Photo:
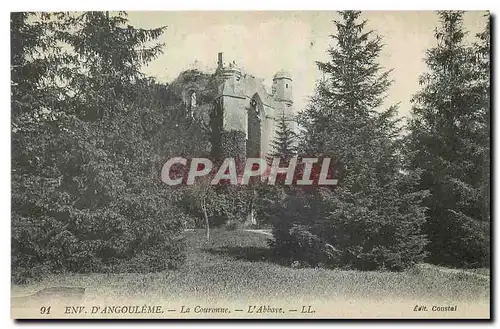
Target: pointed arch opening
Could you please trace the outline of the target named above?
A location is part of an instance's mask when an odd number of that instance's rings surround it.
[[[261,157],[261,127],[263,112],[263,105],[260,97],[257,93],[253,95],[250,101],[250,106],[248,109],[247,132],[248,132],[246,144],[246,152],[248,158],[253,157]]]

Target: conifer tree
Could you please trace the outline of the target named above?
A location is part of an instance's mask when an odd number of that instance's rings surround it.
[[[277,120],[277,123],[275,136],[271,144],[272,150],[270,153],[270,157],[278,157],[284,159],[288,159],[292,157],[297,154],[297,145],[296,134],[290,126],[290,122],[287,118],[283,112]]]
[[[283,111],[276,120],[276,129],[274,138],[271,142],[271,150],[267,155],[267,161],[270,166],[275,158],[280,160],[280,166],[287,166],[289,161],[292,157],[297,156],[297,135],[291,126],[292,120],[288,118]],[[256,186],[258,197],[255,202],[258,213],[263,220],[268,223],[274,221],[274,224],[279,224],[281,218],[276,218],[272,219],[276,201],[283,199],[284,195],[292,190],[291,187],[283,184],[284,180],[284,176],[279,176],[276,181],[276,185],[262,184]],[[300,167],[295,169],[295,173],[300,172]]]
[[[302,227],[308,227],[309,232],[317,237],[325,245],[340,251],[333,261],[337,266],[369,269],[384,268],[400,270],[422,260],[425,241],[419,230],[425,220],[424,210],[419,204],[423,193],[409,191],[416,177],[413,172],[402,173],[402,161],[400,156],[399,123],[395,117],[397,109],[394,105],[386,109],[382,108],[385,94],[391,83],[389,76],[390,71],[386,71],[377,63],[382,47],[382,38],[367,28],[367,20],[360,20],[360,11],[340,11],[341,19],[334,21],[336,32],[331,37],[333,42],[328,51],[330,61],[317,63],[324,77],[318,84],[316,93],[308,107],[299,117],[299,123],[304,129],[300,147],[302,152],[320,157],[326,156],[334,159],[339,185],[334,189],[320,189],[318,193],[311,193],[308,207],[304,211],[303,219],[296,219]]]
[[[413,98],[412,118],[409,124],[410,133],[407,144],[408,156],[412,168],[422,169],[422,177],[419,188],[431,191],[426,201],[428,220],[425,230],[429,238],[429,258],[431,262],[457,266],[483,266],[488,264],[489,256],[489,183],[489,33],[488,28],[481,34],[475,47],[465,44],[466,32],[463,25],[463,12],[455,11],[441,11],[439,15],[440,24],[435,33],[437,45],[427,51],[425,59],[429,72],[422,75],[420,81],[422,88]]]

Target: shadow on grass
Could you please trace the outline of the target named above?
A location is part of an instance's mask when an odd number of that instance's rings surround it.
[[[232,247],[210,248],[203,249],[203,251],[207,252],[214,255],[224,256],[239,260],[243,260],[253,262],[270,262],[279,264],[280,263],[272,253],[269,248],[261,247],[254,247],[250,246],[244,247],[236,246],[238,247]]]

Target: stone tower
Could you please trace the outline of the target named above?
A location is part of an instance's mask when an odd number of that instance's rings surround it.
[[[292,109],[293,102],[292,99],[293,92],[292,91],[292,82],[291,74],[284,70],[280,70],[274,75],[273,80],[273,94],[277,107],[284,112],[287,117],[290,118],[293,116]]]

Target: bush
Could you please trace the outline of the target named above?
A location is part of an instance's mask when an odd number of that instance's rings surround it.
[[[250,209],[251,195],[252,192],[245,186],[229,186],[225,185],[204,187],[199,184],[185,188],[179,201],[178,204],[189,217],[195,218],[194,223],[195,227],[204,228],[206,224],[204,218],[203,210],[201,208],[201,199],[205,198],[207,213],[212,227],[220,227],[230,225],[235,228],[243,224]]]
[[[273,230],[274,240],[270,240],[270,246],[277,259],[281,259],[284,263],[289,264],[296,262],[302,266],[317,266],[321,264],[325,266],[333,266],[337,265],[338,257],[337,253],[332,251],[331,245],[319,234],[315,232],[314,223],[317,223],[327,215],[315,197],[319,196],[315,193],[307,193],[301,189],[278,187],[272,187],[269,191],[268,198],[261,201],[260,213],[272,224]]]
[[[351,268],[365,270],[388,269],[386,270],[400,271],[422,261],[425,255],[423,249],[427,240],[420,232],[425,218],[423,213],[424,209],[414,204],[414,198],[421,198],[419,194],[400,194],[396,189],[387,188],[372,194],[357,193],[354,199],[352,193],[339,188],[334,191],[328,189],[310,190],[290,189],[283,200],[270,203],[267,209],[267,215],[272,219],[274,240],[271,245],[272,249],[276,256],[283,259],[288,263],[296,261],[303,265],[312,266],[323,265],[329,267]]]
[[[490,222],[483,222],[467,217],[462,214],[450,212],[436,218],[432,218],[426,225],[426,229],[429,233],[430,242],[427,247],[429,254],[428,261],[435,264],[441,264],[446,266],[470,268],[485,267],[490,267]]]
[[[67,212],[55,213],[50,216],[40,208],[38,214],[34,211],[21,217],[19,212],[14,212],[12,220],[12,280],[16,283],[24,283],[31,279],[38,279],[42,276],[50,273],[73,272],[81,273],[102,272],[154,272],[179,267],[185,260],[184,243],[181,233],[182,224],[178,209],[169,205],[161,195],[144,193],[128,195],[120,201],[115,209],[81,209],[67,208]]]
[[[304,266],[318,266],[322,267],[327,266],[333,266],[337,265],[339,261],[340,253],[337,249],[321,239],[318,235],[311,233],[306,226],[294,224],[288,231],[286,235],[281,234],[282,239],[270,240],[270,246],[276,256],[280,259],[284,260],[285,263],[291,264],[295,263]]]
[[[232,231],[237,230],[240,226],[238,222],[234,221],[227,223],[225,226],[226,229]]]

